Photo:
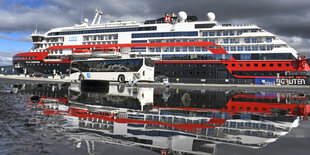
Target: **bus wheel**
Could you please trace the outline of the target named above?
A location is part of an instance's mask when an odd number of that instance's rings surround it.
[[[118,82],[121,83],[125,83],[125,76],[123,75],[119,75],[118,78]]]

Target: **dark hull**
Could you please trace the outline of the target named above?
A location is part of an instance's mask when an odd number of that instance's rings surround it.
[[[220,63],[156,63],[155,70],[155,77],[161,77],[165,76],[169,78],[169,82],[190,83],[195,83],[218,84],[255,84],[255,78],[264,77],[267,75],[270,77],[276,78],[278,75],[282,78],[296,78],[296,76],[289,76],[285,75],[285,71],[243,71],[237,72],[235,71],[231,73],[229,71],[223,63],[219,62]],[[239,73],[243,73],[243,74],[247,75],[247,78],[242,78],[236,77]],[[310,84],[309,76],[305,76],[302,78],[306,80],[305,84]]]
[[[255,84],[255,77],[262,77],[266,75],[276,78],[279,74],[283,79],[289,76],[285,75],[285,71],[233,71],[231,74],[230,72],[223,63],[219,62],[217,63],[156,63],[155,68],[155,77],[161,77],[165,76],[169,78],[169,82],[180,83],[195,83],[218,84]],[[20,68],[15,68],[15,73],[19,72],[19,74],[22,74],[24,69],[27,69],[27,74],[31,74],[36,72],[40,72],[46,75],[53,75],[53,73],[61,74],[69,74],[70,63],[49,63],[42,61],[37,61],[37,63],[26,63],[26,61],[19,61]],[[250,78],[239,78],[234,75],[240,75],[240,73],[252,77]],[[305,84],[310,84],[309,76],[304,76],[303,79],[305,79]],[[294,77],[289,77],[290,78],[296,78]]]
[[[21,73],[24,73],[24,69],[26,69],[26,73],[28,74],[32,74],[33,73],[38,72],[42,73],[46,75],[53,75],[53,73],[61,74],[59,73],[65,74],[69,74],[70,63],[56,63],[52,62],[36,61],[36,63],[29,63],[29,61],[22,61],[14,62],[13,60],[13,65],[18,63],[20,67],[19,69]]]

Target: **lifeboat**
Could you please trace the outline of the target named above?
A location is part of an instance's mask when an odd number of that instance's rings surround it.
[[[76,49],[72,51],[72,55],[75,57],[87,57],[91,56],[92,51],[91,51],[88,49]]]
[[[115,57],[120,57],[121,55],[121,54],[118,49],[119,48],[114,47],[111,47],[107,48],[97,48],[92,51],[92,56],[95,57],[106,57],[110,58]]]

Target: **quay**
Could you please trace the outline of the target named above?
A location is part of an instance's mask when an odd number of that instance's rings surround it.
[[[171,83],[171,88],[178,89],[183,89],[204,90],[208,90],[231,91],[254,92],[263,92],[290,93],[308,93],[310,90],[310,85],[261,85],[239,84],[207,84],[187,83]],[[0,83],[20,84],[27,83],[67,83],[71,82],[69,77],[67,76],[62,79],[58,76],[45,78],[41,77],[25,77],[25,75],[4,75],[0,74]],[[164,87],[163,83],[157,83],[139,82],[137,87],[153,87],[157,88],[160,87]],[[122,85],[126,86],[128,84],[121,84],[117,82],[110,82],[110,85]]]

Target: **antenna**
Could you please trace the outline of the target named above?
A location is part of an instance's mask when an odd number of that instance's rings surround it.
[[[99,15],[98,19],[97,24],[100,24],[103,13],[102,11],[99,11]]]
[[[98,16],[98,9],[96,7],[95,14],[94,18],[91,24],[92,25],[94,25],[96,20]]]
[[[83,19],[84,7],[82,2],[81,6],[82,4],[81,11],[81,23],[83,23]]]
[[[38,24],[37,22],[36,25],[35,32],[33,33],[37,34]]]
[[[102,11],[101,11],[96,8],[95,12],[95,16],[91,24],[91,25],[98,24],[100,23],[101,19],[100,19],[103,14]],[[97,20],[98,18],[98,22]]]

